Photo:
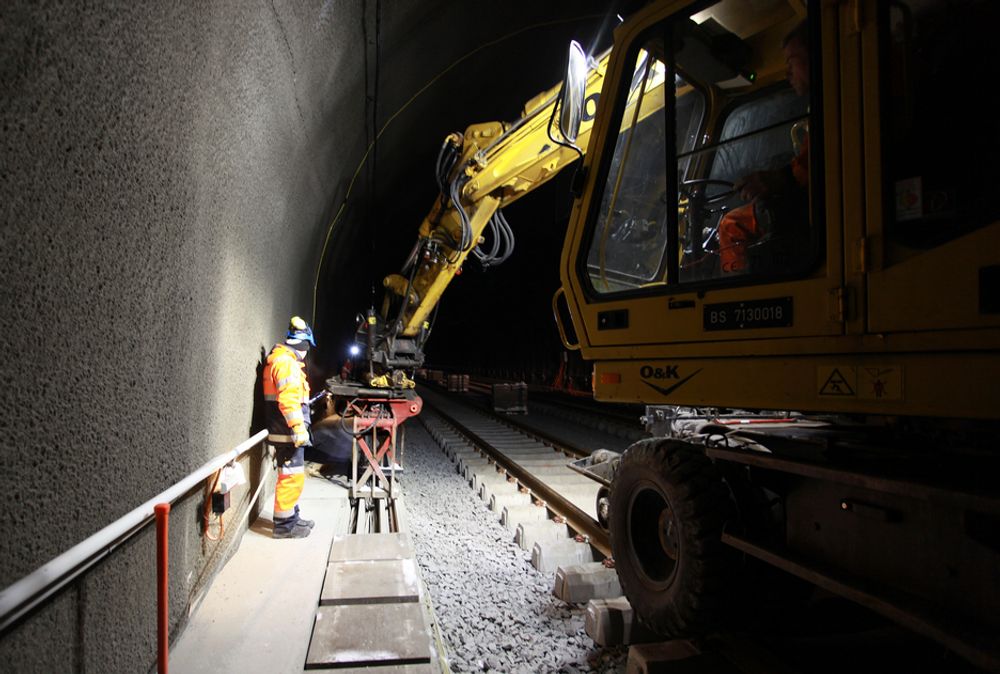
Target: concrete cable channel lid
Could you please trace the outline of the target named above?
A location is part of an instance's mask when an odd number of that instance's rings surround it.
[[[373,666],[392,667],[391,671],[418,672],[438,672],[433,663],[434,651],[431,632],[421,597],[420,582],[412,544],[406,532],[378,534],[352,534],[336,536],[331,547],[328,566],[306,661],[306,670],[335,668],[341,672]]]

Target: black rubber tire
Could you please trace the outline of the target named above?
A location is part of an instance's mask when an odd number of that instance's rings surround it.
[[[654,438],[638,441],[625,452],[611,486],[610,505],[610,530],[612,551],[621,585],[633,609],[643,623],[660,634],[677,637],[703,634],[718,628],[731,569],[731,556],[720,541],[721,532],[733,509],[728,489],[701,448],[678,440]]]

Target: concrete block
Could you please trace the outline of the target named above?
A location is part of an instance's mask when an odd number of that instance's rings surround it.
[[[554,475],[549,475],[539,476],[539,479],[544,483],[551,486],[558,487],[560,492],[565,488],[576,491],[589,491],[591,485],[598,484],[588,478],[577,474],[558,474]]]
[[[520,491],[516,482],[510,482],[504,479],[498,480],[487,480],[480,483],[479,495],[481,499],[487,503],[490,503],[493,494],[515,494]]]
[[[460,461],[463,459],[486,459],[485,455],[481,452],[473,448],[464,448],[456,450],[453,454],[453,459],[456,461]]]
[[[531,505],[531,496],[527,493],[523,493],[516,489],[514,492],[506,493],[492,493],[490,497],[489,506],[491,510],[501,514],[506,507],[514,505]]]
[[[622,591],[616,571],[612,568],[607,568],[600,562],[589,562],[580,564],[563,566],[556,570],[556,578],[553,592],[556,597],[568,603],[585,603],[595,599],[608,599],[622,596]]]
[[[536,446],[530,446],[503,448],[499,448],[508,456],[522,458],[556,458],[566,456],[562,453],[552,449],[551,447],[534,445]]]
[[[537,477],[542,478],[549,476],[571,476],[582,477],[580,474],[563,465],[551,466],[533,467],[531,473]]]
[[[508,430],[499,430],[491,429],[480,432],[476,432],[478,436],[492,443],[496,446],[513,447],[528,445],[531,446],[546,446],[542,442],[526,436],[513,434]]]
[[[482,471],[489,468],[493,465],[485,458],[480,456],[478,457],[471,456],[467,457],[460,457],[457,462],[458,472],[464,476],[467,480],[471,480],[473,470]],[[495,468],[491,469],[495,472]]]
[[[414,553],[412,543],[407,533],[389,533],[385,534],[357,534],[335,535],[330,551],[329,562],[341,561],[388,560],[414,558]]]
[[[446,440],[443,445],[443,449],[448,457],[454,460],[455,455],[459,452],[466,451],[475,451],[469,442],[463,439],[456,439],[454,440]]]
[[[536,542],[532,549],[532,563],[535,569],[542,573],[555,573],[559,567],[576,565],[593,561],[593,551],[588,543],[578,542],[570,537],[562,540],[542,542]]]
[[[540,541],[553,541],[568,538],[568,527],[564,524],[559,524],[551,520],[531,522],[522,522],[516,527],[515,540],[523,550],[532,550],[535,544]]]
[[[587,481],[578,485],[567,486],[559,490],[561,495],[567,500],[585,502],[589,501],[592,510],[600,485],[588,479]]]
[[[474,491],[477,495],[481,493],[481,488],[484,483],[497,482],[506,482],[506,474],[497,472],[494,468],[487,466],[472,471],[470,483]]]
[[[549,447],[540,446],[535,442],[512,442],[501,440],[490,441],[490,438],[482,438],[507,455],[516,454],[522,454],[526,452],[542,452],[547,450],[551,452],[553,448]]]
[[[430,664],[432,655],[430,635],[425,621],[422,604],[416,603],[394,603],[373,605],[322,606],[318,609],[306,661],[307,668],[359,665],[379,665]],[[385,626],[385,629],[373,629],[373,626]]]
[[[516,459],[518,465],[530,470],[538,468],[552,468],[565,467],[569,460],[565,457],[561,458],[553,458],[546,457],[542,458],[532,458]]]
[[[561,454],[550,447],[536,443],[514,444],[500,442],[498,445],[494,445],[496,448],[509,456],[529,456],[533,455],[542,456],[557,454]]]
[[[334,671],[338,674],[378,674],[380,668],[386,674],[419,674],[441,674],[440,667],[435,668],[435,664],[429,664],[425,665],[396,665],[392,667],[337,667]]]
[[[630,647],[626,668],[626,674],[739,674],[743,670],[739,670],[721,656],[713,653],[702,653],[688,640],[670,640],[672,641],[638,644]]]
[[[584,512],[596,519],[596,497],[597,493],[596,490],[593,494],[585,495],[576,495],[567,499],[572,504],[583,512]]]
[[[588,602],[586,611],[585,628],[587,634],[599,646],[617,646],[662,640],[661,637],[639,623],[630,604],[625,596],[611,599],[596,599]]]
[[[471,444],[465,438],[457,437],[444,437],[441,443],[442,447],[447,454],[451,455],[458,451],[466,449],[471,449]]]
[[[546,508],[528,503],[527,505],[507,505],[502,508],[501,522],[505,527],[512,530],[516,530],[519,524],[523,522],[534,522],[543,521],[548,519],[548,512]]]
[[[365,604],[417,602],[419,597],[419,579],[415,561],[411,559],[396,560],[346,561],[329,563],[320,598],[320,605]]]

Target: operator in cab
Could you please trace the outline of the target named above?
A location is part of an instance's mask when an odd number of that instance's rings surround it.
[[[788,227],[804,224],[808,217],[808,181],[809,134],[807,125],[793,129],[795,156],[789,164],[776,170],[757,171],[745,176],[734,185],[736,191],[747,204],[729,211],[721,220],[719,226],[719,254],[723,275],[746,273],[750,271],[748,248],[762,239],[768,232],[759,215],[761,200],[782,200],[793,207],[781,210],[775,217],[802,221],[779,223]],[[784,38],[782,45],[786,66],[786,80],[799,97],[808,97],[810,88],[808,25],[804,20]]]

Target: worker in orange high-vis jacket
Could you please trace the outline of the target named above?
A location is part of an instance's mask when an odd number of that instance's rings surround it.
[[[315,345],[311,327],[301,318],[296,316],[291,319],[285,342],[274,345],[267,358],[263,373],[263,384],[268,430],[268,442],[274,446],[277,469],[273,517],[274,525],[273,538],[303,538],[309,535],[315,522],[300,517],[298,502],[304,487],[304,447],[310,443],[309,427],[310,423],[309,395],[310,391],[304,368],[304,359],[310,347]]]

